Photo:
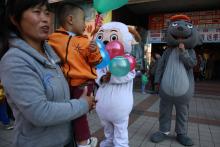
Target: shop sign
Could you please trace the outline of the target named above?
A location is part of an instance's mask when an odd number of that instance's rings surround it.
[[[166,43],[165,40],[165,34],[166,30],[152,30],[148,31],[148,42],[151,43]]]
[[[209,28],[207,29],[199,29],[201,35],[203,40],[203,42],[210,43],[208,42],[212,43],[210,42],[214,43],[212,42],[220,43],[220,28]]]
[[[150,15],[148,19],[149,19],[148,28],[150,30],[159,30],[164,29],[168,27],[170,17],[176,14],[183,14],[188,15],[191,19],[193,24],[198,27],[201,28],[219,28],[220,26],[220,10],[211,10],[209,11],[202,11],[188,12],[172,13],[160,14],[156,14]]]
[[[199,29],[199,31],[202,37],[204,43],[220,43],[220,28],[208,28],[206,29],[202,28],[204,29]],[[151,30],[149,31],[148,32],[148,42],[151,43],[166,43],[165,40],[166,30]]]

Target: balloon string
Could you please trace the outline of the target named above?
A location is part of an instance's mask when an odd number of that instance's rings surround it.
[[[98,26],[99,28],[102,24],[103,19],[100,13],[99,12],[96,16],[95,23],[95,28],[92,35],[93,36],[92,39],[93,40],[97,31],[98,31],[97,28],[98,30]]]

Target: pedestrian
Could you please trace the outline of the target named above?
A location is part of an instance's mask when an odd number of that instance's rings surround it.
[[[3,86],[0,84],[0,121],[1,121],[3,125],[6,130],[10,130],[13,129],[13,124],[11,124],[10,119],[7,112],[7,103],[4,92]]]
[[[199,75],[199,80],[205,80],[205,75],[206,65],[206,61],[203,55],[200,54],[198,55],[199,59],[198,59],[200,64],[199,67],[200,74]]]
[[[197,63],[193,68],[193,72],[195,81],[199,81],[200,73],[200,68],[201,60],[199,60],[199,55],[197,54],[196,53]]]
[[[206,79],[208,80],[212,80],[213,78],[214,64],[215,60],[214,62],[214,55],[215,54],[211,53],[208,58],[207,60],[206,69]]]
[[[48,37],[50,27],[50,13],[48,10],[48,4],[47,0],[7,0],[5,18],[1,18],[1,24],[5,27],[0,27],[1,31],[0,32],[5,32],[4,36],[1,35],[0,41],[2,44],[0,68],[0,78],[6,94],[8,102],[11,107],[15,117],[15,128],[13,134],[13,147],[70,147],[73,145],[73,141],[71,131],[71,120],[75,119],[85,114],[90,110],[95,107],[94,97],[86,95],[87,89],[84,90],[84,92],[78,100],[74,99],[70,100],[70,94],[68,84],[58,64],[60,61],[58,57],[50,46],[45,41]]]
[[[145,90],[146,88],[146,86],[148,82],[148,77],[146,72],[143,68],[141,76],[141,92],[142,94],[146,94]]]
[[[83,87],[88,86],[88,95],[94,92],[95,84],[95,80],[97,77],[95,66],[101,62],[102,58],[98,48],[95,41],[90,41],[86,36],[82,36],[85,29],[85,15],[84,10],[80,7],[72,3],[65,2],[60,5],[59,10],[59,14],[58,18],[61,25],[62,26],[49,36],[49,43],[53,48],[60,58],[63,64],[61,65],[63,70],[64,74],[68,80],[71,92],[71,98],[79,98],[83,91]],[[78,118],[73,121],[73,129],[75,138],[79,147],[95,147],[97,144],[97,138],[91,136],[87,119],[87,115],[86,114]]]
[[[156,92],[155,89],[156,91],[155,87],[156,89],[154,82],[156,71],[158,64],[158,62],[160,58],[161,57],[159,53],[155,53],[152,57],[152,63],[151,61],[149,72],[150,70],[150,80],[151,84],[149,85],[151,85],[151,89],[154,94]]]

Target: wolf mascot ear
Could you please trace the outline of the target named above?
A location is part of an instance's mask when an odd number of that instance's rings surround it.
[[[170,18],[170,22],[166,33],[166,41],[169,47],[176,47],[178,46],[180,42],[185,44],[186,49],[191,49],[195,47],[197,45],[201,45],[202,43],[202,38],[200,34],[199,33],[197,28],[193,26],[189,17],[185,15],[175,15]]]

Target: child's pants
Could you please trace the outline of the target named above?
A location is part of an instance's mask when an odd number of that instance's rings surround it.
[[[6,101],[2,102],[0,104],[0,122],[1,120],[3,124],[6,125],[10,123],[10,120],[7,113],[7,105]]]
[[[141,88],[141,92],[144,93],[145,91],[146,84],[142,83]]]
[[[128,144],[129,143],[128,138],[128,131],[127,126],[128,128],[128,121],[129,117],[127,117],[125,118],[120,120],[114,121],[101,120],[101,122],[104,127],[104,134],[106,139],[104,140],[100,143],[100,147],[129,147]]]
[[[87,119],[87,115],[86,114],[74,120],[73,121],[73,129],[75,138],[77,142],[89,139],[91,137],[88,123]],[[78,99],[81,95],[83,93],[84,87],[70,86],[70,88],[71,98]],[[93,92],[94,84],[95,83],[91,83],[87,85],[88,87],[88,93],[86,94],[90,95]]]

